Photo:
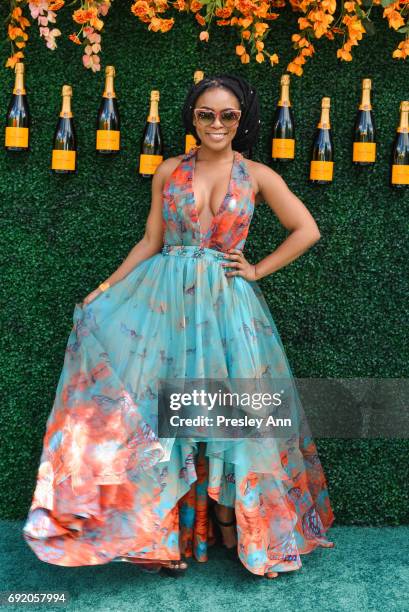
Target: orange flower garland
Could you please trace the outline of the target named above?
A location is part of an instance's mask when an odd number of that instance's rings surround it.
[[[374,25],[370,18],[371,11],[377,6],[383,9],[382,16],[388,21],[389,27],[404,37],[392,54],[393,58],[405,60],[409,54],[409,0],[373,0],[369,6],[361,0],[347,0],[342,3],[335,0],[289,0],[292,11],[303,14],[298,20],[299,32],[293,34],[291,38],[296,54],[284,70],[300,77],[303,73],[303,65],[315,52],[312,40],[324,37],[334,40],[337,34],[343,36],[343,44],[337,51],[337,57],[343,61],[352,61],[352,50],[367,33],[374,34]],[[280,17],[278,10],[286,7],[286,0],[136,0],[131,5],[130,10],[138,19],[147,24],[149,31],[165,33],[173,27],[176,18],[168,13],[183,12],[192,13],[196,21],[202,29],[199,33],[199,40],[207,43],[210,39],[210,28],[213,21],[220,27],[231,26],[237,28],[240,40],[235,46],[235,53],[243,64],[248,64],[253,56],[258,64],[267,59],[272,66],[279,63],[279,55],[266,49],[265,40],[270,31],[270,23]],[[32,25],[24,11],[29,12],[33,20],[37,20],[41,37],[45,38],[48,49],[57,48],[56,38],[62,34],[58,28],[50,28],[49,23],[55,23],[57,11],[66,8],[65,0],[9,0],[10,4],[7,31],[13,52],[4,65],[11,68],[25,56],[23,51],[28,39],[27,28]],[[79,7],[72,12],[72,20],[79,26],[79,31],[69,34],[68,38],[75,44],[83,47],[83,65],[94,72],[100,70],[101,32],[104,25],[102,18],[106,16],[113,0],[76,0]]]

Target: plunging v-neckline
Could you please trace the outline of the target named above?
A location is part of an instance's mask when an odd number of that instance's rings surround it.
[[[231,168],[229,181],[226,193],[215,215],[213,215],[210,225],[207,230],[203,233],[196,204],[196,200],[194,190],[194,178],[198,148],[197,148],[192,157],[192,168],[190,178],[190,187],[193,209],[196,223],[197,223],[201,237],[207,235],[212,232],[216,220],[222,212],[226,201],[231,192],[231,188],[233,180],[234,171],[237,159],[237,153],[233,149],[233,160]]]

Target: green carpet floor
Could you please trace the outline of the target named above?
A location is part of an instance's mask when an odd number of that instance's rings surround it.
[[[54,610],[73,610],[80,612],[114,611],[119,612],[131,610],[146,612],[206,611],[215,612],[225,610],[258,612],[263,610],[284,612],[325,611],[380,611],[384,612],[409,610],[407,595],[409,583],[408,546],[409,527],[332,527],[329,538],[336,543],[333,549],[319,548],[302,558],[303,565],[300,570],[280,575],[277,579],[269,580],[252,575],[239,563],[226,559],[222,549],[211,547],[208,563],[198,563],[191,560],[187,574],[177,579],[166,576],[146,574],[131,564],[118,562],[105,565],[68,568],[56,566],[38,560],[21,536],[22,522],[2,521],[0,591],[49,592],[56,590],[69,592],[70,600],[66,605],[33,605],[5,606],[1,609]]]

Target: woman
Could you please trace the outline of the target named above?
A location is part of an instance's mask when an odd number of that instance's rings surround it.
[[[224,545],[250,572],[270,578],[301,567],[300,556],[319,546],[332,546],[324,534],[334,520],[323,471],[312,438],[307,435],[263,439],[173,438],[158,437],[158,379],[293,379],[281,340],[257,281],[293,261],[321,237],[315,221],[302,202],[290,191],[280,176],[266,165],[245,159],[241,153],[255,145],[260,125],[257,91],[243,79],[226,74],[204,79],[190,89],[182,111],[185,129],[195,136],[199,145],[184,155],[164,160],[152,180],[152,202],[144,236],[110,277],[75,307],[73,322],[54,405],[47,423],[35,492],[23,535],[40,560],[66,566],[101,564],[113,561],[131,561],[153,571],[164,568],[171,572],[184,572],[188,566],[181,556],[207,561],[207,545],[219,534]],[[291,234],[272,254],[253,265],[242,254],[256,202],[264,200]],[[291,409],[301,411],[295,399]]]

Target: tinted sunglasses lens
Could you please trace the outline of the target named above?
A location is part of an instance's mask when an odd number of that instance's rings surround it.
[[[221,122],[227,127],[233,126],[234,124],[238,122],[240,116],[239,113],[237,113],[233,111],[223,111],[221,114]]]
[[[208,110],[201,110],[196,112],[196,117],[199,122],[203,125],[206,126],[210,125],[214,122],[215,118],[215,114],[212,111]]]

